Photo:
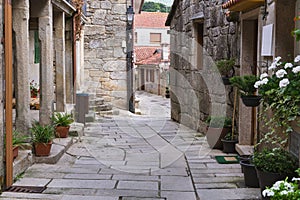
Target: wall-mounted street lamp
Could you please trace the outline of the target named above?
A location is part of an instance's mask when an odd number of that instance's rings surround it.
[[[128,110],[133,113],[135,113],[134,102],[133,80],[133,29],[134,15],[134,11],[132,6],[129,6],[126,13],[127,17],[126,36],[126,46],[127,54],[126,52],[127,67],[126,65],[127,71],[127,96]]]

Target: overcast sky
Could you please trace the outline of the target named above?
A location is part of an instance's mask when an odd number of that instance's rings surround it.
[[[145,0],[145,2],[148,1],[157,2],[162,3],[166,5],[171,6],[173,2],[173,0]]]

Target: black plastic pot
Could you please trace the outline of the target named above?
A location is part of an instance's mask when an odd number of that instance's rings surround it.
[[[242,168],[242,170],[244,174],[244,181],[246,186],[249,187],[258,188],[259,186],[259,182],[257,177],[257,173],[254,165],[250,163],[250,162],[249,158],[248,160],[240,160],[240,164]]]
[[[223,146],[223,152],[226,153],[233,153],[237,152],[235,150],[235,144],[239,141],[237,140],[229,140],[221,139]]]
[[[282,174],[278,173],[265,172],[258,169],[256,169],[257,175],[258,178],[261,191],[262,192],[266,187],[270,187],[276,182],[280,180],[285,180],[286,177],[289,177],[290,181],[295,175],[296,174],[290,174],[286,173]],[[267,197],[263,197],[262,195],[262,199],[266,200],[270,198]]]
[[[229,78],[229,77],[222,76],[222,80],[224,85],[231,85]]]
[[[261,96],[257,96],[253,95],[254,96],[241,96],[242,102],[243,102],[245,106],[250,107],[255,107],[259,105],[260,104]]]

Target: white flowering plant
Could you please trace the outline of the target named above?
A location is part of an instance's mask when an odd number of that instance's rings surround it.
[[[296,178],[294,177],[290,182],[287,177],[285,180],[281,180],[274,183],[272,187],[268,187],[264,190],[262,192],[263,197],[269,197],[270,199],[271,200],[299,200],[300,198],[300,191],[298,182],[300,181],[300,178]],[[298,173],[298,177],[299,175],[299,169],[295,171]]]
[[[271,136],[277,130],[282,130],[284,134],[284,138],[280,137],[279,138],[273,137],[271,141],[275,144],[286,145],[287,143],[288,134],[293,131],[290,122],[295,121],[300,114],[300,54],[291,61],[287,62],[282,61],[282,57],[276,57],[273,63],[268,67],[268,71],[261,74],[260,79],[255,83],[254,87],[257,88],[259,93],[262,97],[262,101],[264,105],[266,110],[271,109],[272,113],[272,116],[266,118],[266,127],[271,128],[270,132],[266,134],[267,137]]]

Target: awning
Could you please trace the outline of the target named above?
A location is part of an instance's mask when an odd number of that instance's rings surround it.
[[[227,0],[222,6],[223,9],[229,9],[231,11],[244,11],[253,9],[258,7],[264,5],[265,1],[266,0]]]

